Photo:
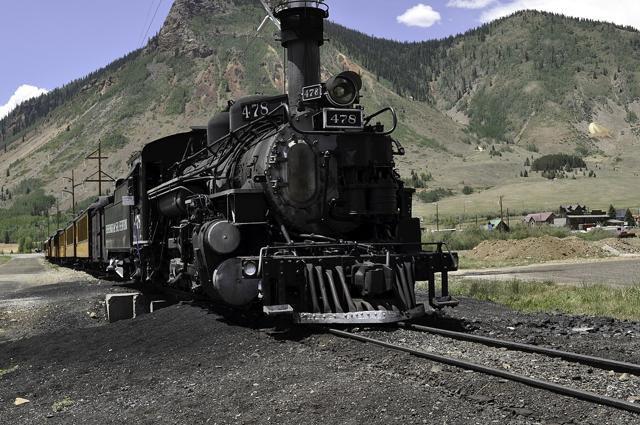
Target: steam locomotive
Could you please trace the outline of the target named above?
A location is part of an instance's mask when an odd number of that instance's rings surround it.
[[[207,296],[234,306],[260,305],[266,315],[289,315],[294,322],[306,324],[349,323],[385,323],[411,319],[425,314],[424,305],[416,302],[415,281],[427,281],[431,307],[440,308],[458,304],[448,293],[448,272],[457,269],[457,254],[446,251],[443,244],[422,245],[419,219],[411,217],[413,189],[406,188],[395,169],[394,155],[404,155],[403,147],[391,136],[398,123],[392,107],[367,115],[359,104],[362,79],[350,70],[321,83],[320,48],[324,42],[324,22],[330,11],[322,1],[285,1],[274,7],[272,18],[281,25],[281,42],[287,52],[289,95],[247,97],[230,104],[227,110],[214,116],[206,127],[198,127],[148,143],[131,164],[130,174],[116,182],[114,194],[100,199],[45,243],[46,256],[53,262],[105,268],[125,279]],[[389,129],[373,119],[388,113],[393,123]],[[438,273],[440,288],[436,291]]]

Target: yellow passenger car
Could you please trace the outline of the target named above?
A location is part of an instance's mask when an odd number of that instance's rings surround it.
[[[75,225],[76,258],[86,259],[90,258],[89,230],[89,223],[88,214],[89,213],[85,212],[76,220]]]
[[[75,223],[72,222],[65,230],[65,244],[66,242],[65,257],[68,258],[75,258]]]
[[[66,257],[66,234],[65,230],[60,230],[58,234],[59,234],[58,242],[59,244],[59,248],[58,259],[62,259]]]

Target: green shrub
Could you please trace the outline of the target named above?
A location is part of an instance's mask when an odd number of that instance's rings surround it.
[[[433,190],[419,192],[417,195],[418,199],[423,202],[428,203],[438,202],[440,200],[446,197],[452,196],[455,194],[451,190],[442,188],[438,188]]]
[[[433,178],[431,173],[426,173],[424,172],[419,175],[414,171],[416,170],[411,170],[410,178],[404,180],[405,184],[410,187],[417,188],[427,188],[427,182],[431,181]]]
[[[552,154],[543,156],[534,160],[532,164],[532,171],[560,171],[564,170],[569,171],[576,168],[586,168],[587,166],[583,159],[575,155],[563,154]]]

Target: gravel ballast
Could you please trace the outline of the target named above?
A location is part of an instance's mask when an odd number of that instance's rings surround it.
[[[228,312],[206,305],[178,304],[133,320],[107,324],[101,304],[106,293],[131,290],[107,282],[67,282],[52,286],[30,288],[0,294],[0,328],[5,329],[0,345],[0,422],[20,424],[67,423],[99,424],[116,423],[181,424],[185,423],[238,424],[286,423],[335,424],[442,423],[453,424],[532,423],[613,424],[640,422],[636,415],[556,395],[519,384],[435,363],[304,328],[277,333],[252,312]],[[428,318],[424,324],[558,347],[567,350],[638,362],[637,323],[550,314],[526,315],[493,304],[464,299],[460,307]],[[638,379],[582,366],[536,356],[480,346],[414,332],[360,329],[413,344],[425,350],[471,357],[518,372],[544,373],[543,377],[629,399],[638,391]],[[36,299],[27,309],[16,315],[16,305]],[[16,407],[16,397],[30,400]]]

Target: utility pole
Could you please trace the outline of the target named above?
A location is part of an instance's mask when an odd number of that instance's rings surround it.
[[[115,179],[106,173],[102,171],[102,159],[108,159],[108,157],[103,157],[101,150],[101,140],[98,140],[98,149],[89,154],[86,159],[94,160],[98,160],[98,171],[87,178],[85,182],[98,182],[98,196],[100,197],[102,193],[102,182],[110,181],[114,183]],[[103,176],[108,178],[108,180],[103,179]]]
[[[63,190],[63,192],[70,193],[72,196],[72,213],[75,217],[75,188],[81,185],[81,183],[77,184],[75,184],[75,180],[74,171],[72,168],[71,174],[71,178],[67,177],[62,177],[65,179],[69,180],[71,183],[71,190],[66,189],[66,186]]]
[[[59,201],[60,200],[56,199],[56,230],[60,229],[60,214],[59,205]]]
[[[500,215],[501,219],[504,219],[503,210],[503,200],[504,196],[502,195],[501,194],[499,198],[500,208]]]
[[[439,231],[439,207],[437,202],[436,205],[436,225],[437,229],[435,230]]]

